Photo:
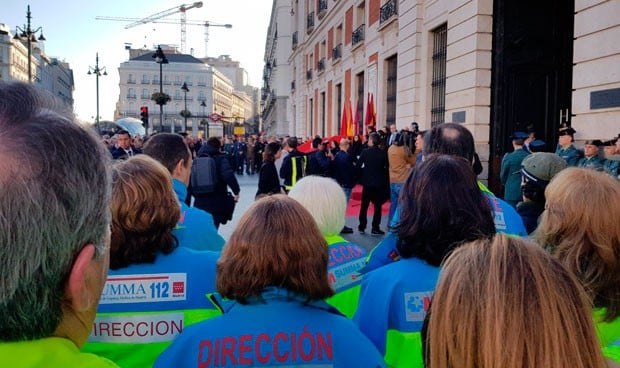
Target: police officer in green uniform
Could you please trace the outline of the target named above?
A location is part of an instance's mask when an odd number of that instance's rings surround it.
[[[524,140],[528,138],[528,134],[524,132],[516,132],[509,138],[511,138],[514,151],[505,155],[502,161],[500,173],[500,180],[504,187],[504,200],[509,203],[512,207],[516,208],[517,203],[522,200],[521,187],[521,176],[520,174],[521,164],[524,158],[528,156],[528,152],[524,148]]]
[[[616,147],[617,143],[619,140],[618,138],[614,138],[614,139],[603,142],[604,148],[604,152],[605,160],[603,166],[603,171],[615,178],[619,178],[620,172],[620,154],[617,152]]]
[[[555,153],[561,157],[567,162],[568,166],[577,166],[579,160],[582,156],[581,152],[576,149],[573,144],[574,140],[574,135],[576,131],[565,123],[560,126],[558,133],[558,145]]]
[[[595,139],[597,140],[587,140],[584,145],[584,156],[578,162],[577,167],[585,168],[594,170],[599,171],[603,171],[603,161],[599,156],[599,147],[603,145],[601,140]]]

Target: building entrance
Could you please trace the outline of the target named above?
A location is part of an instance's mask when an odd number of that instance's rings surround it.
[[[499,172],[503,155],[513,149],[509,137],[513,131],[526,131],[529,125],[536,131],[536,137],[546,142],[545,151],[554,151],[557,139],[557,130],[562,121],[570,124],[571,114],[572,64],[573,44],[574,0],[549,0],[545,1],[529,0],[516,1],[506,0],[494,0],[493,49],[489,183],[491,190],[498,195],[503,193],[499,180]]]

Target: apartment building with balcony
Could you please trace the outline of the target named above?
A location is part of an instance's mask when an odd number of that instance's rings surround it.
[[[617,40],[620,35],[620,2],[611,0],[550,0],[546,2],[491,0],[291,0],[291,11],[272,13],[271,24],[290,19],[292,32],[288,60],[290,76],[277,76],[290,85],[288,103],[289,133],[299,136],[338,134],[344,103],[351,102],[360,133],[366,130],[363,124],[369,95],[373,96],[379,127],[395,123],[400,129],[415,121],[424,130],[443,122],[456,122],[466,125],[474,134],[478,152],[486,165],[481,179],[497,178],[502,155],[510,149],[509,134],[533,125],[539,138],[547,142],[547,151],[554,150],[560,123],[570,123],[577,131],[577,143],[587,139],[608,139],[620,133],[620,48]]]
[[[274,0],[267,34],[264,58],[263,79],[260,98],[261,110],[261,130],[267,135],[274,135],[281,136],[294,134],[294,118],[289,107],[289,99],[291,95],[291,66],[289,58],[294,35],[291,31],[292,21],[290,14],[291,10],[291,0]]]

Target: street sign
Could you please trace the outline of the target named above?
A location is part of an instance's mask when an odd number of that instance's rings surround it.
[[[213,113],[209,115],[209,119],[213,121],[213,122],[217,122],[221,120],[222,116],[222,115],[215,113]]]

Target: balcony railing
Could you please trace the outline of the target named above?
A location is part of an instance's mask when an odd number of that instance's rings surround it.
[[[342,56],[342,43],[337,44],[332,50],[332,57],[333,61],[339,60]]]
[[[352,32],[352,46],[355,46],[362,42],[365,38],[365,34],[364,32],[365,28],[365,24],[362,24]]]
[[[319,72],[323,72],[325,69],[325,58],[323,58],[319,60],[317,64],[317,68]]]
[[[128,94],[127,97],[127,99],[135,99],[137,98],[135,94]]]
[[[298,44],[298,33],[296,30],[292,35],[292,48],[293,50],[297,48]]]
[[[312,32],[314,28],[315,22],[314,18],[315,14],[314,12],[310,12],[307,16],[306,30],[308,34]]]
[[[395,0],[388,0],[380,9],[380,25],[384,24],[386,22],[394,17],[398,15],[398,2]]]
[[[136,84],[136,80],[134,79],[128,79],[127,82],[127,84]]]
[[[296,83],[294,79],[291,83],[291,91],[294,91],[296,88]]]
[[[317,15],[319,19],[322,19],[325,15],[327,13],[328,5],[328,1],[326,0],[319,0],[318,5],[318,13]]]
[[[178,80],[175,80],[174,82],[174,86],[175,85],[179,86],[182,85],[182,82]]]
[[[159,85],[160,81],[159,79],[153,79],[152,84],[155,85]]]
[[[307,69],[306,76],[306,80],[309,81],[311,80],[313,75],[312,70],[313,69],[309,69],[308,71]]]
[[[141,84],[150,84],[150,81],[147,79],[142,79],[141,82]]]

